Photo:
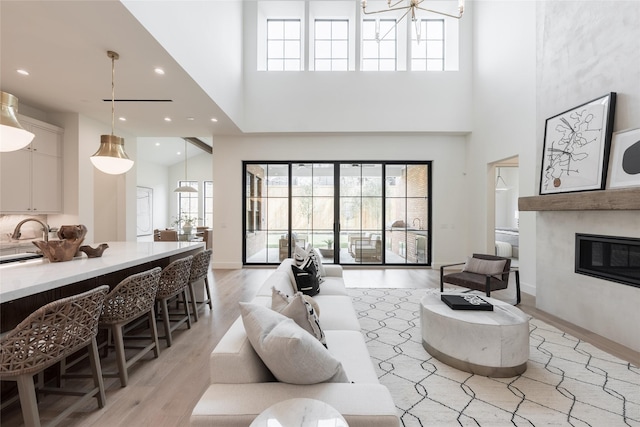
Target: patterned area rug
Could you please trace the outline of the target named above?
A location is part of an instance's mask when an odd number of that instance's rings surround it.
[[[389,388],[399,412],[403,426],[548,426],[640,426],[640,368],[606,353],[537,319],[530,320],[530,356],[527,371],[520,376],[509,378],[488,378],[461,371],[444,364],[431,356],[423,349],[420,329],[420,299],[428,292],[439,291],[430,289],[349,289],[373,361],[382,384]]]

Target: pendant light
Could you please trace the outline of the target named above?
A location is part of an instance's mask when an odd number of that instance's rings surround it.
[[[496,179],[495,191],[497,192],[506,191],[509,189],[505,181],[501,176],[501,168],[498,168],[498,175]]]
[[[106,55],[112,60],[112,98],[111,135],[101,135],[100,140],[100,146],[98,150],[90,159],[94,166],[103,172],[114,175],[126,173],[133,166],[134,162],[129,158],[124,150],[124,138],[114,135],[115,113],[115,87],[114,83],[115,67],[115,60],[119,59],[118,53],[109,50]]]
[[[16,115],[18,111],[18,98],[11,94],[0,91],[1,112],[0,123],[0,152],[7,152],[19,150],[27,146],[34,139],[34,134],[22,128],[18,120]]]
[[[188,182],[187,175],[188,177],[187,170],[187,141],[185,138],[185,150],[184,148],[185,159],[184,164],[185,170],[184,185],[178,187],[173,191],[176,192],[184,192],[197,193],[196,189],[186,184],[187,180]]]

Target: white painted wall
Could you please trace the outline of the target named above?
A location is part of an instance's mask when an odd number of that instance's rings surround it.
[[[412,135],[328,135],[323,136],[263,136],[219,137],[214,139],[213,174],[214,196],[214,251],[213,268],[240,268],[242,264],[243,219],[242,204],[242,160],[270,161],[279,160],[301,161],[364,160],[433,160],[433,265],[465,260],[468,230],[465,213],[472,208],[467,199],[465,189],[471,183],[465,173],[465,136]]]
[[[173,57],[180,65],[224,111],[237,125],[243,122],[242,96],[242,53],[243,49],[242,20],[243,0],[187,1],[123,0],[124,5]]]
[[[467,167],[471,185],[467,186],[468,197],[472,207],[468,219],[470,225],[468,253],[479,252],[492,253],[494,249],[494,224],[495,176],[493,163],[515,156],[519,157],[519,195],[531,195],[534,187],[536,133],[535,110],[535,78],[536,74],[535,39],[535,1],[494,1],[474,1],[473,68],[473,131],[469,137],[467,149]],[[520,214],[520,265],[522,287],[527,293],[536,294],[535,264],[535,223]]]
[[[456,72],[362,72],[358,71],[338,72],[319,72],[311,71],[289,72],[272,72],[258,71],[257,56],[258,47],[257,24],[258,18],[256,2],[245,2],[244,29],[244,120],[241,129],[246,132],[467,132],[471,129],[472,53],[472,6],[460,23],[460,70]],[[358,9],[359,3],[354,0],[352,4],[354,11]]]
[[[618,93],[614,131],[640,126],[640,2],[605,1],[568,2],[542,2],[537,5],[538,102],[537,107],[537,161],[540,165],[545,119],[561,112],[612,91]],[[640,338],[637,327],[640,323],[640,288],[623,285],[574,273],[574,254],[575,236],[576,232],[619,236],[640,237],[640,214],[636,211],[587,211],[583,212],[537,212],[537,306],[541,309],[640,352]]]
[[[153,214],[153,229],[162,229],[168,227],[167,218],[169,218],[169,201],[170,195],[174,189],[169,186],[169,172],[168,167],[140,161],[137,165],[137,186],[147,187],[153,189],[153,204],[152,208]]]

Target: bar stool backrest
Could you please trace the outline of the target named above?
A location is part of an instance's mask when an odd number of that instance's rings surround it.
[[[195,255],[194,256],[191,268],[189,282],[195,282],[207,276],[209,269],[212,253],[212,249],[208,249]]]
[[[157,298],[166,298],[175,295],[188,285],[189,281],[190,271],[193,257],[192,255],[179,259],[171,263],[163,269],[160,277]]]
[[[100,323],[113,323],[124,322],[136,318],[149,311],[154,304],[157,292],[162,269],[159,267],[143,272],[131,275],[120,282],[107,296],[104,303],[100,319]]]
[[[98,321],[105,298],[109,290],[109,286],[100,286],[92,290],[76,295],[60,299],[47,304],[34,312],[0,339],[0,376],[14,376],[37,372],[54,364],[83,347],[97,335]]]

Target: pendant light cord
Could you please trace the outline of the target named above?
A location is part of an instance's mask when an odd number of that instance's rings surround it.
[[[185,186],[189,185],[187,181],[187,141],[185,140],[185,176]]]
[[[112,66],[112,82],[111,89],[112,101],[111,105],[112,109],[111,135],[113,136],[114,134],[115,120],[115,82],[114,84],[115,78],[115,56],[111,54]]]

